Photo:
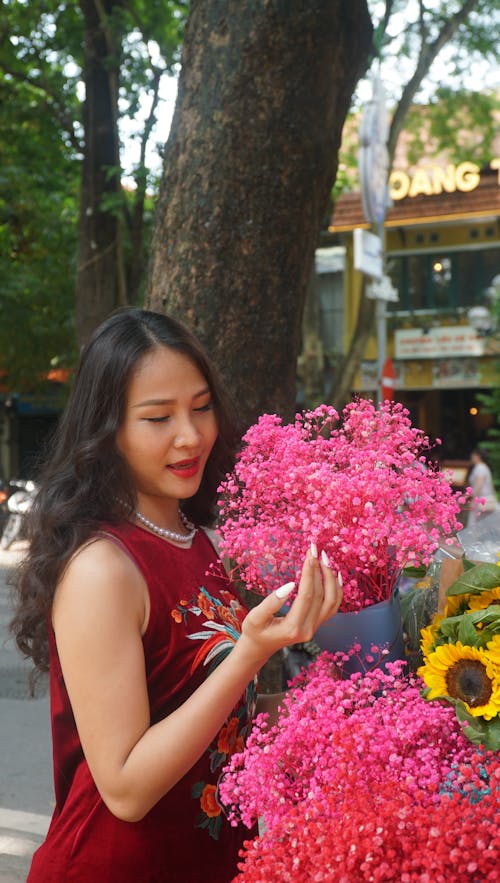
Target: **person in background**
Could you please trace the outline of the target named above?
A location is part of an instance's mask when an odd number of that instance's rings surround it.
[[[499,504],[495,491],[492,474],[487,460],[487,456],[482,448],[476,447],[470,453],[470,467],[467,479],[467,484],[472,489],[467,518],[467,528],[482,518],[499,508]]]
[[[237,873],[238,852],[250,832],[230,826],[218,798],[217,784],[225,761],[244,746],[255,708],[266,710],[256,695],[256,674],[278,648],[310,639],[320,623],[337,613],[343,592],[324,552],[319,557],[314,542],[306,555],[295,598],[285,616],[276,616],[295,587],[290,583],[269,595],[249,612],[243,608],[204,528],[213,524],[219,481],[232,466],[237,437],[226,396],[198,342],[183,325],[161,314],[126,308],[101,324],[83,351],[70,399],[61,421],[30,518],[29,550],[17,577],[18,606],[12,625],[18,646],[42,670],[49,669],[56,806],[47,837],[33,857],[28,883],[229,883]]]

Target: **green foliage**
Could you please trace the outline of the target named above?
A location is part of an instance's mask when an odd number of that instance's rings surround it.
[[[29,84],[13,84],[9,77],[0,73],[0,274],[2,281],[0,292],[0,369],[7,374],[10,385],[20,391],[35,387],[50,368],[71,364],[74,354],[72,325],[78,182],[78,165],[42,107],[38,104]]]
[[[407,163],[412,166],[425,153],[435,156],[443,150],[451,163],[468,159],[482,166],[490,161],[495,137],[498,131],[498,113],[500,105],[497,76],[500,48],[494,21],[498,22],[498,4],[493,0],[477,0],[449,40],[444,40],[435,60],[431,56],[432,47],[442,38],[453,19],[466,6],[465,2],[434,0],[423,2],[400,0],[381,2],[377,0],[367,0],[374,24],[374,53],[371,67],[379,70],[386,91],[389,117],[402,112]],[[342,192],[359,189],[357,166],[359,115],[369,95],[367,79],[363,79],[353,97],[352,111],[345,123],[339,159],[339,170],[333,193],[333,199]]]
[[[466,734],[468,739],[475,744],[483,746],[486,750],[497,751],[500,749],[500,717],[496,717],[488,721],[481,717],[474,716],[468,712],[463,702],[459,700],[454,700],[455,712],[458,720],[466,725]]]
[[[471,71],[478,63],[483,71],[485,63],[491,65],[490,71],[494,71],[500,52],[497,38],[498,4],[493,0],[477,0],[473,3],[456,0],[388,0],[384,3],[374,0],[367,0],[375,22],[378,53],[382,66],[382,74],[387,89],[396,98],[415,71],[419,60],[426,61],[434,44],[439,45],[439,63],[422,71],[422,92],[426,92],[425,102],[438,85],[449,79],[459,91],[466,89],[470,85]],[[455,18],[459,24],[450,41],[439,44],[444,32]],[[399,77],[383,76],[383,69],[389,65],[391,71],[398,70]]]
[[[486,591],[490,591],[500,585],[500,567],[496,564],[488,563],[484,563],[467,568],[464,572],[448,589],[448,595],[453,596],[471,593],[480,593]]]
[[[426,669],[430,671],[435,664],[433,651],[443,646],[462,647],[471,652],[468,648],[474,648],[479,653],[485,653],[485,678],[494,680],[496,667],[494,653],[490,656],[491,643],[500,633],[500,605],[494,596],[482,595],[498,588],[500,584],[500,565],[491,563],[474,564],[465,558],[464,571],[447,590],[448,598],[458,598],[451,608],[454,614],[444,618],[436,617],[433,622],[431,645],[423,662],[423,669],[419,670],[427,684]],[[453,705],[459,721],[466,724],[464,732],[467,738],[476,744],[482,744],[485,748],[496,751],[500,749],[500,714],[488,719],[485,715],[472,714],[465,703],[468,691],[452,690],[446,677],[446,694],[440,697]],[[429,698],[430,688],[423,689],[424,698]],[[473,605],[470,600],[473,595],[475,601]]]
[[[489,165],[493,153],[495,139],[498,133],[498,114],[500,110],[500,99],[494,92],[478,92],[441,86],[436,91],[427,105],[416,104],[411,107],[406,117],[404,131],[407,138],[407,162],[409,166],[416,164],[423,154],[438,155],[441,151],[445,152],[448,163],[458,164],[466,159],[482,167]]]
[[[0,0],[0,271],[3,285],[0,291],[0,371],[6,372],[8,384],[19,392],[36,388],[51,367],[70,367],[75,363],[74,305],[81,165],[84,153],[82,87],[84,24],[78,0]],[[161,110],[153,103],[162,74],[173,71],[178,62],[188,3],[169,0],[133,0],[125,5],[119,4],[104,24],[117,55],[110,54],[110,66],[119,58],[119,114],[135,120],[143,102],[148,100],[155,109],[150,125]],[[103,208],[121,216],[126,273],[132,277],[132,263],[138,259],[136,224],[145,234],[147,244],[151,225],[152,203],[158,177],[146,167],[144,149],[150,132],[144,123],[137,136],[144,150],[128,175],[134,176],[137,187],[128,189]]]

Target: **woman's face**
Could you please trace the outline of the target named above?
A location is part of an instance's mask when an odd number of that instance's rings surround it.
[[[176,509],[179,500],[192,497],[199,488],[206,463],[218,434],[218,429],[207,381],[193,362],[185,356],[169,348],[161,346],[149,352],[139,360],[131,377],[127,393],[125,413],[116,437],[117,447],[127,462],[137,493],[139,511],[153,518],[155,508],[163,508],[168,499]]]

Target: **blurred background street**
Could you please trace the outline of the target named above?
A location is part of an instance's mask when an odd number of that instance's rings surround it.
[[[28,679],[30,668],[17,651],[8,631],[8,622],[12,612],[9,587],[7,583],[9,572],[23,554],[23,543],[17,543],[9,551],[0,550],[0,822],[0,883],[20,883],[26,879],[33,853],[44,836],[48,826],[54,802],[52,781],[49,701],[46,682],[41,684],[37,698],[30,698]]]

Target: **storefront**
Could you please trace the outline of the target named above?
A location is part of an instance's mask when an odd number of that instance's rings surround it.
[[[55,429],[65,402],[66,388],[62,382],[48,382],[37,392],[30,394],[26,393],[22,394],[12,393],[0,388],[0,479],[9,480],[14,478],[31,479],[36,478],[44,451]]]
[[[443,455],[449,458],[465,458],[474,444],[482,440],[494,417],[485,413],[479,394],[500,384],[500,341],[492,310],[493,303],[500,295],[500,160],[495,158],[487,168],[481,169],[467,161],[455,166],[419,168],[413,174],[397,171],[391,176],[392,207],[388,210],[385,225],[385,271],[398,293],[399,299],[386,305],[387,353],[393,360],[396,376],[395,397],[409,408],[416,423],[433,436],[443,437]],[[353,332],[363,277],[353,265],[353,230],[366,227],[359,194],[342,195],[336,204],[329,231],[335,241],[346,246],[346,271],[344,277],[346,348]],[[377,345],[374,337],[369,343],[354,385],[354,391],[375,395],[377,387]]]

